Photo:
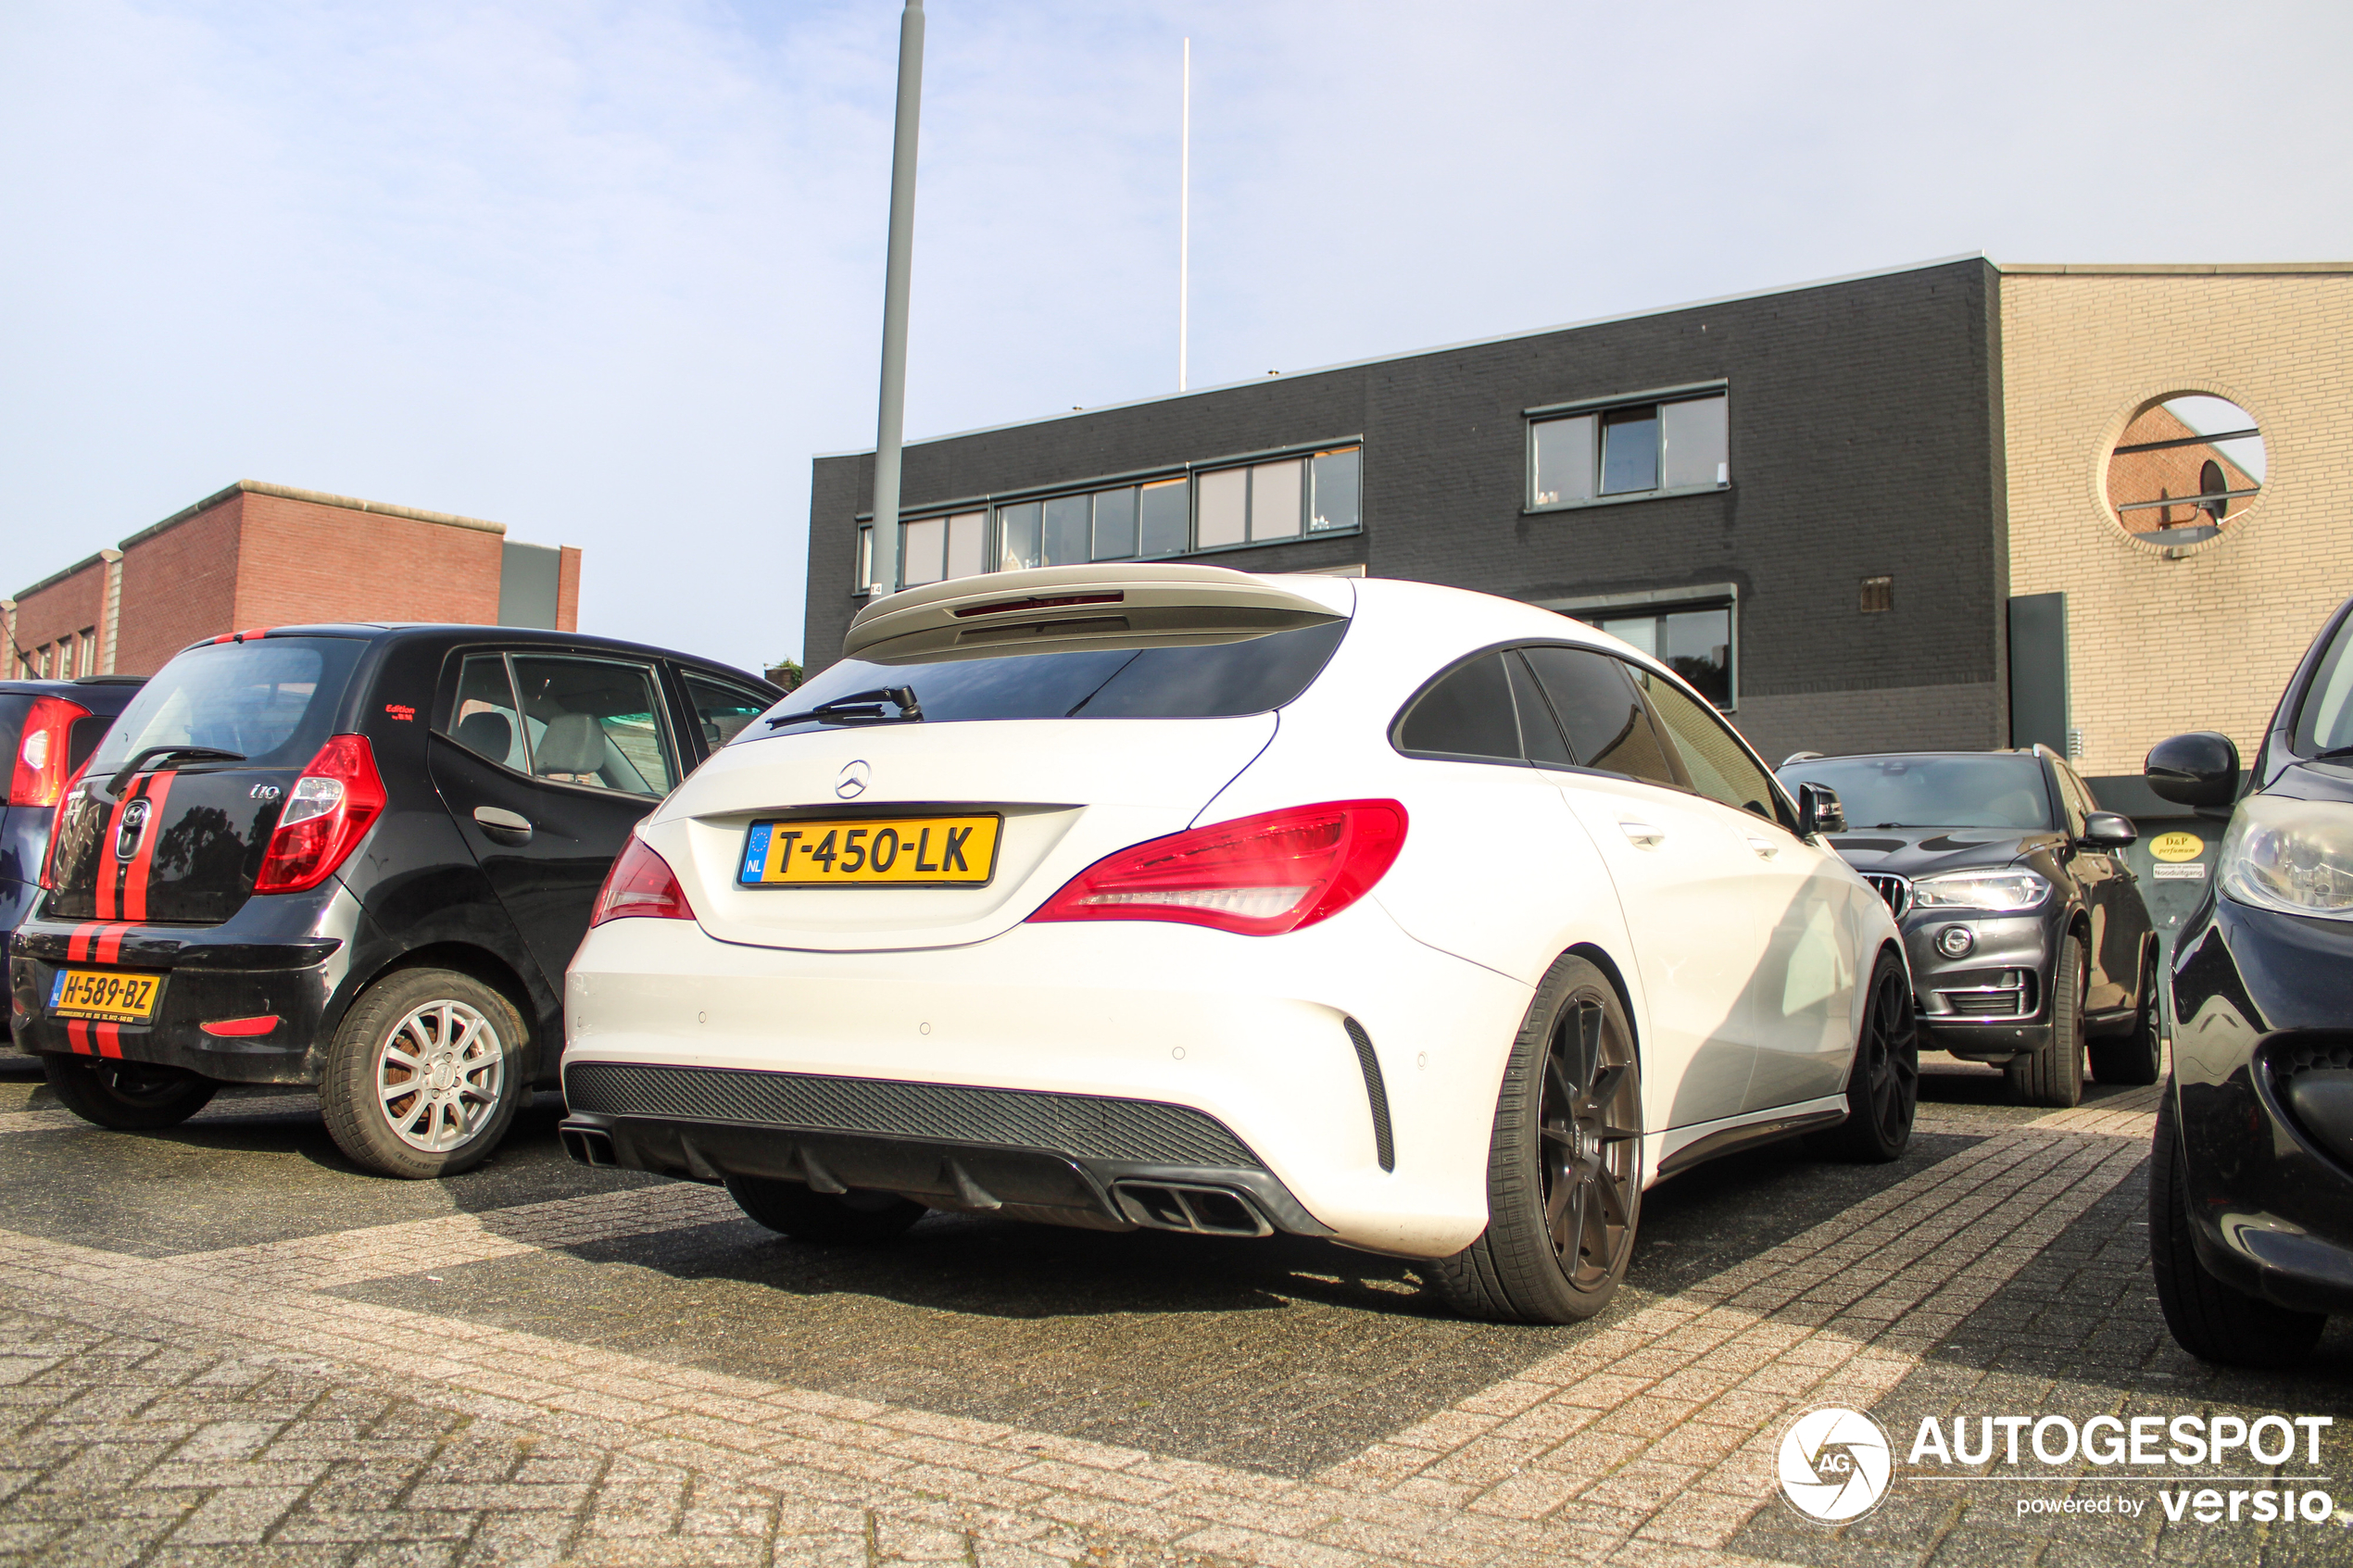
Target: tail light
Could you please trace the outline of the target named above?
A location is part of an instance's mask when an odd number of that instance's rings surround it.
[[[43,890],[54,890],[57,884],[55,862],[66,808],[72,799],[87,771],[89,759],[85,759],[62,786],[53,805],[49,834],[41,861],[38,881]]]
[[[70,727],[76,721],[93,716],[87,708],[62,698],[45,696],[35,697],[25,719],[7,797],[8,805],[51,807],[60,800],[69,770],[68,754]]]
[[[1344,909],[1374,886],[1401,851],[1407,829],[1406,809],[1394,800],[1355,800],[1287,809],[1175,834],[1113,854],[1077,875],[1029,919],[1038,922],[1139,920],[1192,923],[1246,935],[1277,935],[1314,924]]]
[[[293,785],[266,851],[254,890],[258,895],[299,892],[317,886],[340,867],[382,812],[388,799],[366,737],[348,734],[331,736]]]
[[[695,919],[672,869],[661,856],[633,834],[610,872],[598,894],[589,923],[592,928],[610,921],[626,918]]]

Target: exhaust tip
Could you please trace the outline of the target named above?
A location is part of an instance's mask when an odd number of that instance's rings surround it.
[[[574,1161],[587,1166],[602,1168],[618,1168],[619,1161],[610,1135],[599,1128],[560,1127],[560,1136],[568,1154]]]
[[[1200,1235],[1259,1237],[1273,1235],[1274,1228],[1244,1194],[1226,1188],[1185,1184],[1126,1181],[1114,1185],[1114,1193],[1128,1219],[1142,1227]]]

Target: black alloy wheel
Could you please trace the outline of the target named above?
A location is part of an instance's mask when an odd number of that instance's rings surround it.
[[[208,1103],[220,1086],[217,1082],[178,1068],[135,1061],[97,1060],[61,1055],[44,1055],[41,1060],[46,1082],[61,1104],[85,1121],[115,1131],[157,1131],[182,1123]]]
[[[2144,960],[2141,995],[2131,1035],[2086,1042],[2092,1075],[2103,1085],[2147,1085],[2158,1082],[2162,1065],[2162,973],[2157,948],[2153,941]]]
[[[2327,1315],[2292,1310],[2238,1290],[2209,1274],[2196,1256],[2191,1232],[2187,1168],[2177,1130],[2174,1086],[2169,1082],[2158,1108],[2150,1165],[2148,1226],[2158,1298],[2170,1333],[2182,1348],[2202,1361],[2220,1365],[2256,1368],[2282,1368],[2296,1365],[2311,1351],[2326,1326]]]
[[[1546,1230],[1556,1263],[1574,1289],[1590,1292],[1614,1281],[1630,1244],[1638,1178],[1639,1107],[1630,1104],[1635,1071],[1622,1035],[1607,1031],[1607,1013],[1600,1000],[1580,997],[1565,1011],[1547,1048],[1539,1112],[1540,1184]]]
[[[1499,1095],[1489,1167],[1489,1223],[1479,1238],[1462,1253],[1426,1264],[1426,1277],[1438,1294],[1465,1314],[1510,1322],[1568,1323],[1591,1317],[1607,1303],[1624,1275],[1637,1230],[1641,1198],[1642,1117],[1640,1072],[1625,1009],[1604,973],[1580,956],[1565,955],[1549,969],[1518,1035]]]
[[[1908,1147],[1917,1110],[1919,1080],[1918,1034],[1907,973],[1894,954],[1882,951],[1874,967],[1846,1092],[1848,1120],[1822,1135],[1823,1147],[1837,1157],[1867,1162],[1889,1162],[1900,1158]]]

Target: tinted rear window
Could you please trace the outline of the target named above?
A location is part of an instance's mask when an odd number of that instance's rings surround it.
[[[1348,622],[1340,621],[1214,646],[1065,652],[885,665],[846,659],[812,677],[773,710],[778,715],[802,713],[829,701],[883,688],[913,687],[925,722],[1024,719],[1210,718],[1264,712],[1294,700],[1320,671],[1342,638]],[[803,727],[774,728],[759,721],[741,730],[736,741],[756,740]]]
[[[161,746],[201,746],[236,753],[257,767],[297,767],[308,761],[330,734],[345,684],[366,643],[349,638],[271,638],[198,647],[179,655],[142,688],[108,733],[89,764],[93,775],[117,770],[136,754]]]

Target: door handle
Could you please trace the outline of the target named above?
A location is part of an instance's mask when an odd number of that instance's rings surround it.
[[[1663,842],[1665,835],[1662,830],[1644,822],[1627,821],[1621,821],[1618,825],[1629,840],[1635,847],[1645,849],[1655,848]]]
[[[511,836],[519,842],[528,842],[534,831],[532,822],[521,814],[497,807],[487,805],[475,807],[472,815],[479,825],[493,833]]]

